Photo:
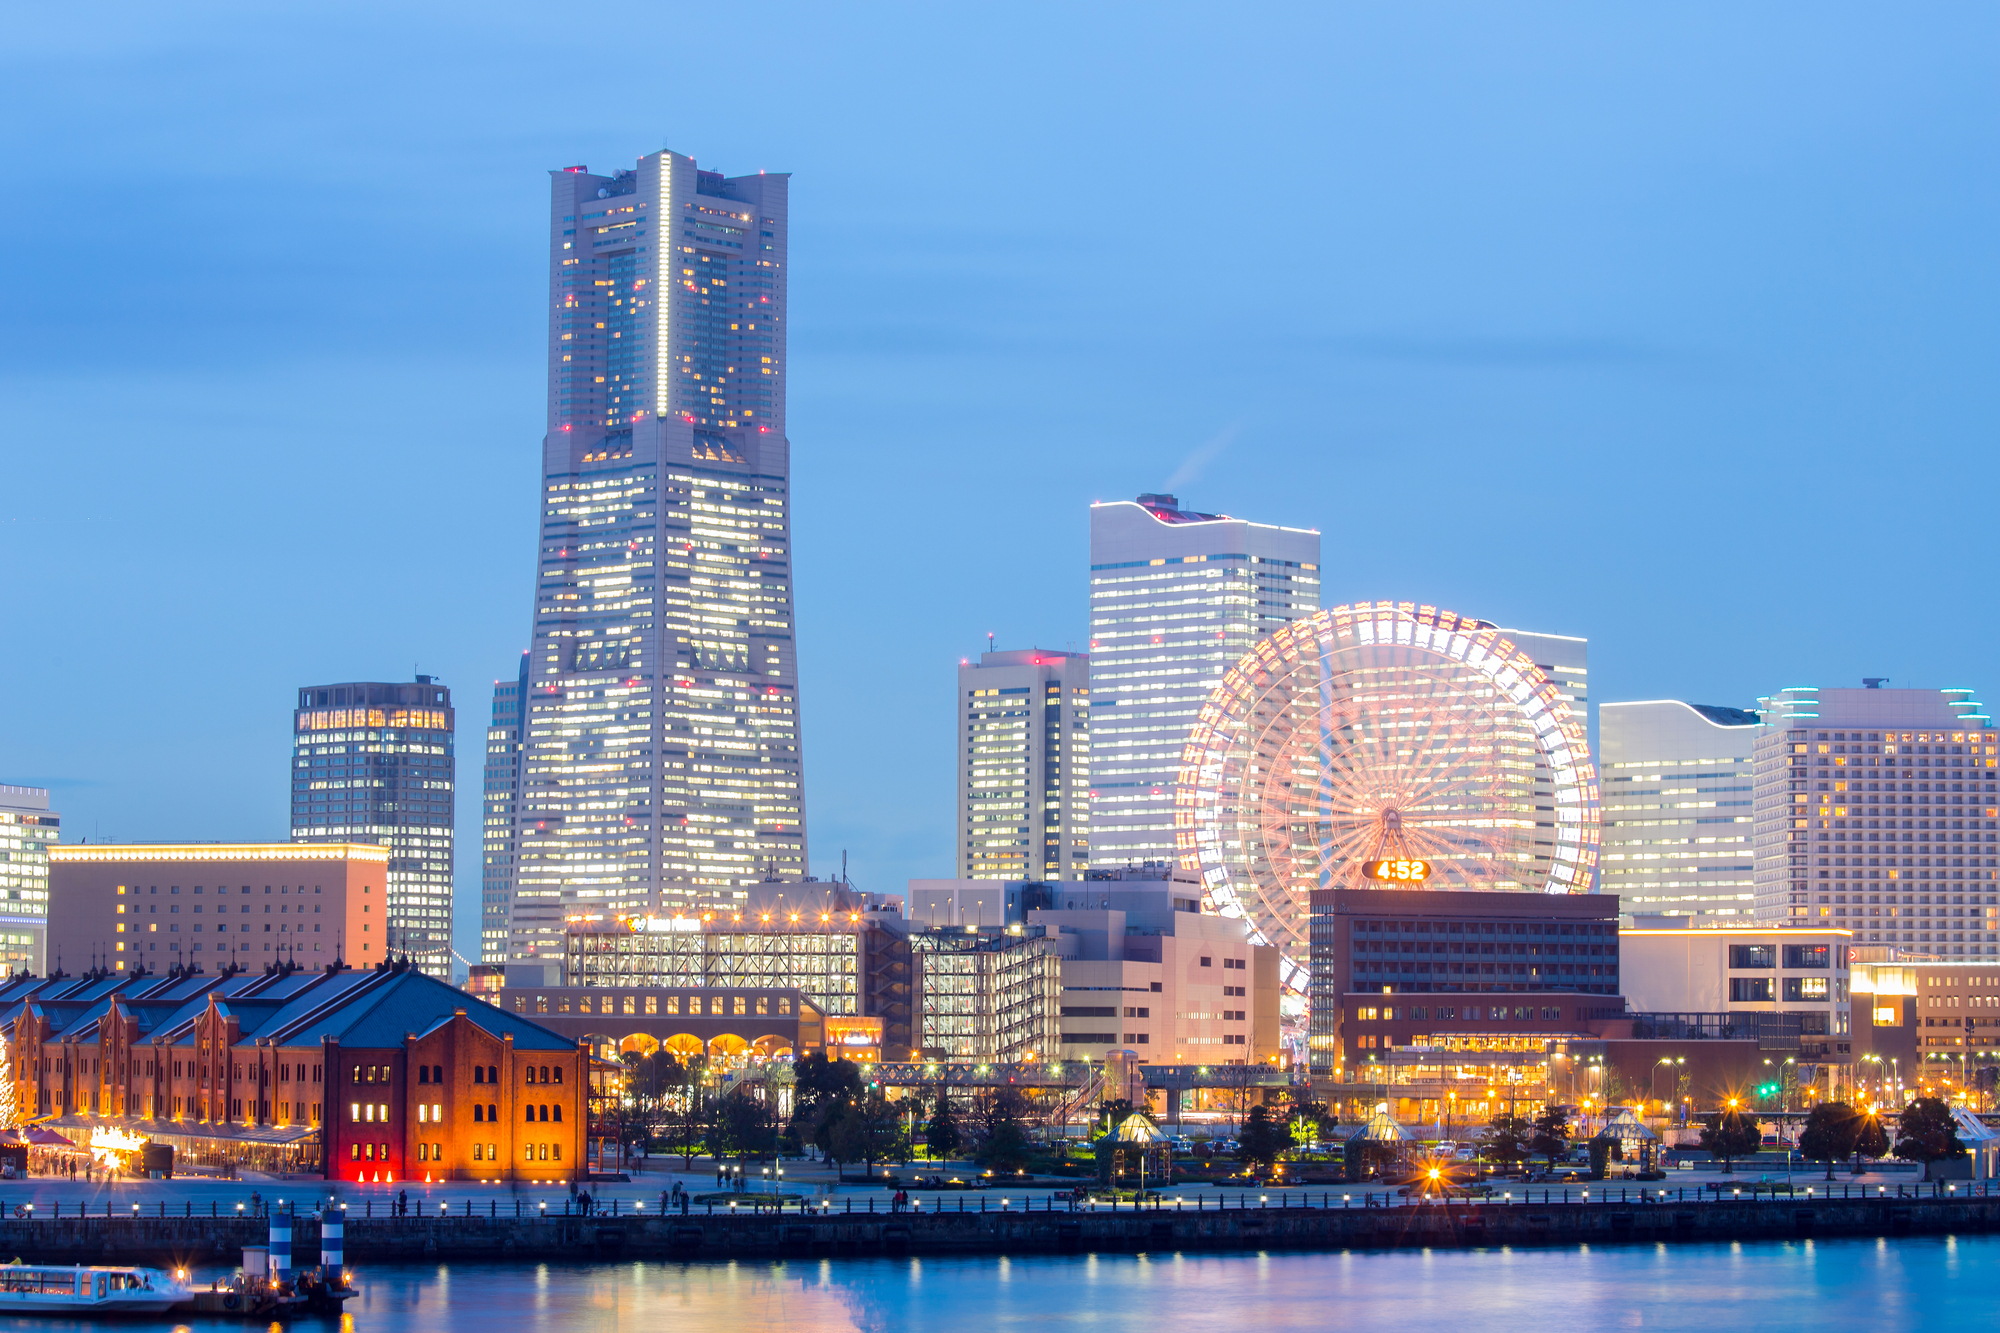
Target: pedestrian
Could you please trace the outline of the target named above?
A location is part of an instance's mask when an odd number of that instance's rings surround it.
[[[403,1190],[399,1192],[397,1199],[397,1211],[398,1215],[407,1215],[408,1199],[407,1190]]]

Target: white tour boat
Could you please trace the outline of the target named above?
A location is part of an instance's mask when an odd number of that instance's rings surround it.
[[[181,1275],[140,1267],[41,1266],[15,1263],[0,1266],[0,1314],[59,1312],[158,1313],[190,1302],[193,1294]]]

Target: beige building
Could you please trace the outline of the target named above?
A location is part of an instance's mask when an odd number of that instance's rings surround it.
[[[1629,1011],[1658,1014],[1776,1014],[1796,1016],[1799,1022],[1799,1058],[1845,1065],[1853,1058],[1849,1003],[1852,932],[1838,929],[1737,926],[1643,928],[1620,931],[1621,984]],[[1692,918],[1652,918],[1687,922]]]
[[[388,847],[353,844],[193,844],[51,846],[48,954],[50,965],[75,973],[94,965],[116,972],[193,967],[213,973],[231,965],[253,968],[289,960],[314,969],[340,959],[353,968],[370,967],[388,957],[385,929]]]
[[[1109,1049],[1131,1049],[1147,1064],[1269,1064],[1281,1057],[1279,950],[1250,942],[1245,920],[1199,912],[1200,889],[1190,873],[1143,870],[1093,871],[1085,881],[1057,886],[1056,906],[1027,913],[1030,930],[1039,926],[1062,958],[1060,1014],[1061,1058],[1102,1060]]]

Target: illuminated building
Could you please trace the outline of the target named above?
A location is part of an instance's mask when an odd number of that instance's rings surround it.
[[[1031,649],[984,653],[977,664],[965,663],[958,668],[961,757],[958,776],[959,871],[966,879],[1071,880],[1080,878],[1088,862],[1089,798],[1089,656],[1081,654]]]
[[[1798,1018],[1799,1059],[1847,1064],[1850,1052],[1849,950],[1856,938],[1845,929],[1762,927],[1749,923],[1705,926],[1682,917],[1674,927],[1627,929],[1620,933],[1621,976],[1627,1001],[1640,1010],[1664,1012],[1780,1013]]]
[[[1599,705],[1603,823],[1600,891],[1618,895],[1625,913],[1637,917],[1666,916],[1709,920],[1752,917],[1755,903],[1753,824],[1753,750],[1759,715],[1745,710],[1664,700]]]
[[[418,676],[414,683],[354,682],[300,689],[295,713],[292,795],[292,840],[299,843],[372,843],[389,848],[387,949],[413,957],[428,974],[450,977],[455,841],[455,718],[448,689],[429,676]]]
[[[517,833],[517,814],[521,761],[521,701],[526,689],[528,660],[524,652],[517,679],[496,681],[484,753],[482,830],[481,929],[480,959],[484,964],[504,964],[508,955]]]
[[[676,913],[736,907],[759,880],[803,878],[806,866],[785,405],[788,179],[783,173],[728,178],[664,151],[606,176],[578,167],[552,173],[547,406],[537,583],[524,714],[509,952],[514,959],[561,958],[566,917],[575,909]]]
[[[49,900],[48,849],[59,839],[60,817],[50,809],[47,789],[0,783],[0,966],[9,971],[45,971],[45,945]]]
[[[1145,494],[1134,501],[1093,504],[1090,543],[1091,806],[1090,863],[1101,868],[1175,859],[1175,796],[1184,746],[1200,709],[1231,663],[1272,631],[1319,609],[1319,532],[1274,526],[1183,509],[1173,495]]]
[[[50,848],[51,907],[47,948],[53,966],[75,972],[96,964],[113,973],[144,970],[156,974],[178,967],[218,971],[233,966],[260,968],[284,962],[319,968],[337,961],[358,965],[381,963],[388,955],[393,913],[386,909],[395,849],[373,844],[239,844],[79,844]]]
[[[1764,721],[1754,751],[1757,916],[1764,924],[1813,924],[1853,930],[1857,945],[1900,946],[1954,959],[2000,954],[2000,737],[1967,690],[1790,688],[1759,702]]]
[[[174,1147],[181,1166],[233,1166],[365,1183],[437,1180],[560,1182],[577,1178],[585,1150],[588,1055],[577,1042],[399,964],[364,970],[284,968],[227,974],[118,975],[16,982],[0,988],[0,1011],[18,1048],[40,1052],[40,1059],[16,1061],[19,1105],[72,1136],[116,1130]]]
[[[1022,926],[1000,932],[924,931],[910,936],[918,1030],[916,1058],[966,1062],[1014,1062],[1048,1057],[1059,1049],[1063,963],[1048,939],[1028,935]]]

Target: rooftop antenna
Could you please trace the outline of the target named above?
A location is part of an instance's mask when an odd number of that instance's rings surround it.
[[[995,636],[993,632],[989,632],[987,636],[988,640],[988,653],[994,651],[994,644]]]

